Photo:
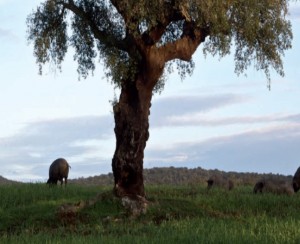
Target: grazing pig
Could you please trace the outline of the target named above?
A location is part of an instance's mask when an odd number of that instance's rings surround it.
[[[262,193],[263,189],[265,185],[265,180],[261,180],[257,182],[254,187],[253,192],[254,194],[255,192],[255,194],[259,192]]]
[[[230,180],[220,176],[211,176],[207,181],[207,190],[211,189],[213,186],[218,187],[220,187],[227,190],[232,190],[234,188],[234,184],[233,181]]]
[[[253,191],[255,194],[259,192],[262,193],[267,193],[282,194],[291,195],[294,193],[291,184],[287,182],[282,180],[272,179],[262,179],[255,184]]]
[[[294,192],[298,192],[298,191],[300,188],[300,167],[298,167],[298,168],[294,175],[292,183],[294,191]]]
[[[62,158],[58,158],[50,165],[49,172],[49,178],[47,182],[47,184],[52,185],[56,185],[58,180],[59,181],[60,181],[62,187],[63,182],[63,178],[65,182],[65,186],[67,185],[67,181],[69,170],[69,168],[71,168],[66,160]]]

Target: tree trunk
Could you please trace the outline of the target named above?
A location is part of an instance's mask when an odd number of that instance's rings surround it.
[[[113,106],[115,123],[116,148],[112,162],[112,167],[115,181],[114,190],[117,196],[122,197],[128,197],[131,199],[145,198],[143,174],[143,165],[144,151],[149,135],[149,118],[152,93],[152,88],[147,87],[142,81],[138,80],[135,82],[133,81],[125,83],[122,87],[119,101]]]

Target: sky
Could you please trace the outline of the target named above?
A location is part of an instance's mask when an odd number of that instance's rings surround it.
[[[290,6],[290,18],[292,22],[294,36],[291,49],[287,51],[283,57],[285,76],[281,77],[275,73],[271,74],[271,91],[267,87],[267,80],[264,74],[250,66],[245,75],[237,76],[234,72],[234,61],[232,55],[222,58],[207,56],[205,59],[200,46],[194,56],[195,68],[193,74],[182,81],[176,73],[170,75],[161,94],[155,94],[152,101],[150,120],[150,136],[145,151],[144,168],[161,167],[179,167],[217,169],[226,171],[268,173],[293,175],[300,164],[300,68],[299,64],[300,44],[300,3]],[[62,73],[50,65],[44,66],[43,75],[38,75],[38,67],[34,58],[32,45],[28,43],[26,36],[26,17],[37,7],[41,0],[29,0],[24,5],[24,0],[0,0],[0,175],[6,178],[26,182],[42,182],[47,181],[49,166],[57,158],[64,156],[72,167],[68,178],[88,177],[112,172],[111,161],[115,148],[114,123],[111,102],[118,93],[105,77],[102,64],[98,63],[94,75],[78,80],[77,63],[73,61],[72,49],[68,54],[62,66]]]

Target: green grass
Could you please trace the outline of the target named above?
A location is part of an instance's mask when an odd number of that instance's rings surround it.
[[[217,189],[207,192],[204,187],[188,186],[175,187],[169,186],[156,186],[146,187],[147,197],[150,202],[148,213],[135,219],[127,217],[118,200],[114,198],[110,192],[110,188],[70,185],[66,188],[57,187],[49,188],[44,184],[25,184],[0,186],[0,243],[273,243],[300,243],[300,195],[291,196],[266,194],[262,195],[254,195],[250,187],[241,187],[229,192]],[[75,203],[93,198],[100,193],[104,193],[104,197],[93,206],[82,209],[79,213],[69,216],[61,216],[57,210],[64,203]]]

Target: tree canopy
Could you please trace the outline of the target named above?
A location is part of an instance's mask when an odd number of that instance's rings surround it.
[[[192,55],[200,43],[204,42],[203,48],[204,54],[218,55],[222,57],[233,51],[236,65],[234,70],[238,74],[243,73],[252,63],[257,70],[263,70],[269,79],[270,67],[280,74],[284,74],[281,57],[286,49],[291,47],[292,32],[290,22],[287,18],[288,10],[288,1],[284,0],[205,0],[109,0],[46,0],[27,18],[28,32],[28,40],[34,41],[34,55],[42,73],[42,65],[48,62],[52,62],[60,68],[69,47],[73,47],[75,51],[74,57],[78,63],[78,72],[80,76],[85,77],[95,69],[95,62],[99,59],[104,62],[107,76],[120,87],[122,82],[135,75],[141,67],[140,60],[149,53],[149,49],[156,49],[163,54],[162,64],[166,73],[174,62],[176,64],[182,77],[192,72],[194,66]],[[164,80],[160,76],[155,88],[162,89]]]

